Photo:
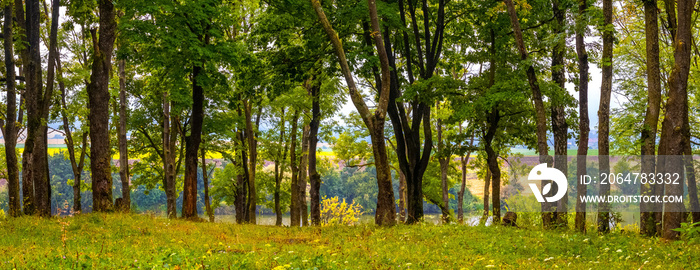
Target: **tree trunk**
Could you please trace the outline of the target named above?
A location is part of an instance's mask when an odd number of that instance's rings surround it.
[[[106,0],[99,0],[99,42],[93,28],[93,42],[94,46],[92,72],[87,90],[89,102],[89,123],[91,147],[90,164],[92,176],[93,210],[97,212],[113,211],[110,141],[109,132],[109,104],[110,96],[108,87],[111,67],[111,62],[116,30],[115,9],[113,2]]]
[[[31,215],[35,213],[37,205],[35,193],[35,184],[33,170],[33,160],[32,155],[38,124],[36,118],[38,107],[37,101],[38,101],[37,84],[35,81],[42,79],[36,77],[41,75],[41,70],[40,65],[38,75],[37,73],[36,62],[40,62],[39,45],[39,13],[37,0],[28,0],[26,3],[27,10],[26,11],[27,18],[24,22],[24,12],[25,8],[21,0],[16,2],[15,10],[21,17],[17,16],[20,23],[20,28],[24,28],[24,33],[20,32],[20,36],[24,35],[23,41],[25,42],[24,51],[21,53],[23,62],[25,79],[25,92],[24,94],[26,102],[25,106],[27,111],[27,136],[24,149],[22,156],[22,183],[24,214]],[[34,16],[36,20],[36,31],[32,25],[34,20]],[[36,36],[36,41],[32,41],[32,35]],[[32,12],[33,7],[36,6],[36,11]],[[32,47],[36,47],[36,50],[32,51]]]
[[[600,174],[608,174],[610,171],[609,158],[609,147],[610,103],[612,87],[613,65],[612,66],[613,56],[613,37],[612,14],[612,0],[603,0],[603,13],[605,29],[603,31],[602,74],[601,92],[600,103],[598,114],[599,119],[598,132],[599,164]],[[598,204],[598,232],[609,232],[610,215],[610,204],[606,202],[602,202]],[[610,192],[610,185],[599,183],[599,196],[608,196]]]
[[[539,155],[539,163],[552,163],[548,154],[547,135],[547,129],[544,104],[537,77],[534,69],[531,64],[526,71],[528,81],[532,94],[532,98],[535,108],[535,112],[537,144],[537,151]],[[509,15],[518,49],[522,60],[526,60],[529,56],[525,46],[520,25],[514,5],[512,0],[504,0]],[[542,203],[542,209],[543,223],[546,228],[553,223],[552,212],[554,210],[549,203]]]
[[[284,145],[285,131],[285,110],[283,107],[281,111],[280,124],[280,134],[279,141],[281,145],[278,149],[277,156],[275,162],[275,169],[274,167],[275,175],[274,208],[276,215],[276,226],[282,226],[282,216],[283,214],[281,210],[280,202],[281,182],[283,177],[284,171],[284,164],[282,164],[282,169],[280,172],[280,162],[284,162],[286,158],[286,145]],[[280,148],[285,147],[284,154],[281,153],[283,150]]]
[[[164,90],[163,95],[163,151],[164,173],[164,181],[163,185],[166,195],[166,214],[168,218],[172,219],[177,217],[175,180],[176,181],[174,161],[175,142],[177,137],[177,132],[171,132],[171,126],[175,126],[175,118],[171,118],[170,111],[170,102],[168,96],[168,92]]]
[[[686,129],[687,133],[686,137],[684,163],[687,182],[688,190],[688,195],[690,206],[690,210],[692,217],[692,222],[695,223],[700,222],[700,204],[698,196],[696,177],[692,151],[692,148],[690,144],[690,129]],[[686,122],[688,122],[689,118],[686,118]],[[688,117],[687,113],[685,117]]]
[[[588,56],[584,40],[585,29],[581,29],[577,26],[576,37],[576,48],[579,70],[579,83],[578,87],[579,95],[579,137],[577,153],[577,180],[582,176],[587,174],[587,162],[589,131],[588,98],[588,86],[589,76],[588,71],[589,67],[588,60]],[[577,190],[576,208],[575,227],[578,232],[586,232],[586,203],[581,198],[587,196],[587,186],[580,181],[577,181]],[[584,20],[586,26],[588,25],[587,14],[586,14],[588,6],[586,0],[580,0],[578,8],[579,16],[579,21]]]
[[[252,116],[252,104],[248,101],[243,100],[246,123],[246,131],[245,131],[249,154],[248,169],[248,197],[247,206],[248,222],[252,224],[256,224],[256,219],[257,197],[255,184],[257,157],[257,149],[256,130],[253,129]],[[256,129],[258,126],[261,113],[257,113]]]
[[[16,150],[17,136],[18,134],[16,122],[17,116],[15,69],[13,42],[13,22],[12,5],[8,4],[4,8],[4,22],[3,26],[6,75],[6,88],[7,94],[6,117],[6,121],[3,126],[3,136],[5,143],[5,153],[7,168],[8,195],[9,197],[8,204],[9,215],[16,218],[22,214],[22,209],[19,191],[20,187],[19,180],[19,171]]]
[[[375,127],[374,135],[371,135],[372,145],[375,158],[375,164],[377,171],[377,178],[379,189],[379,191],[375,216],[375,223],[378,225],[393,225],[396,223],[395,218],[395,213],[393,189],[391,178],[391,174],[386,151],[386,147],[383,133],[376,129],[383,129],[383,123],[381,128]]]
[[[302,133],[302,152],[300,160],[298,182],[299,200],[300,214],[302,226],[309,226],[308,217],[308,207],[306,199],[307,182],[308,162],[308,154],[310,126],[304,125]]]
[[[309,89],[308,87],[312,100],[312,118],[309,125],[308,165],[309,171],[310,195],[310,210],[311,224],[314,226],[321,226],[320,192],[321,178],[317,170],[317,154],[318,132],[321,119],[320,104],[320,90],[321,86],[319,81],[312,80]]]
[[[202,66],[193,65],[192,74],[192,95],[193,101],[190,122],[191,128],[190,135],[185,138],[186,143],[185,158],[185,167],[182,214],[182,218],[193,219],[197,218],[197,167],[197,160],[201,139],[204,113],[203,109],[204,97],[203,88],[198,79],[202,71]]]
[[[566,175],[568,168],[567,144],[568,126],[566,122],[566,114],[564,102],[557,100],[550,100],[553,104],[551,110],[552,126],[554,137],[555,160],[554,167],[562,172]],[[561,36],[553,48],[551,67],[552,79],[558,87],[557,92],[560,92],[566,96],[565,81],[566,83],[564,63],[564,58],[566,43],[565,37]],[[568,197],[566,194],[559,202],[552,203],[552,207],[556,207],[554,227],[566,227],[568,222]],[[559,6],[559,0],[553,1],[553,11],[555,19],[554,28],[555,35],[559,36],[565,33],[565,10]],[[560,187],[554,185],[548,194],[556,194]]]
[[[438,118],[437,123],[437,133],[439,162],[441,175],[441,180],[442,202],[444,206],[442,213],[442,217],[443,223],[449,223],[450,216],[449,209],[449,190],[447,180],[447,172],[449,164],[449,160],[450,156],[446,156],[445,149],[445,143],[443,140],[442,119]]]
[[[484,176],[484,191],[483,204],[484,206],[483,211],[483,215],[482,219],[485,221],[488,217],[489,216],[490,202],[489,203],[490,195],[490,191],[491,181],[492,175],[488,165],[487,164],[486,171],[486,172]]]
[[[240,224],[244,223],[248,221],[247,194],[248,190],[247,165],[247,156],[245,148],[245,141],[243,132],[239,129],[237,133],[239,146],[238,147],[240,155],[240,161],[237,162],[237,166],[243,169],[239,170],[239,174],[237,175],[235,203],[236,213],[236,223]],[[239,110],[239,117],[241,116],[240,109]]]
[[[27,114],[27,133],[22,161],[23,185],[27,185],[25,197],[32,205],[25,205],[25,210],[29,213],[36,213],[42,216],[50,216],[50,184],[48,178],[48,165],[46,143],[46,119],[43,115],[45,105],[48,116],[48,104],[44,104],[44,98],[40,46],[40,13],[38,0],[27,0],[26,5],[26,11],[27,17],[25,29],[28,42],[28,62],[26,66],[26,86],[25,90]],[[48,87],[53,88],[53,60],[56,56],[56,42],[54,37],[54,42],[49,45],[49,72],[52,77],[48,79]],[[54,18],[58,19],[58,14],[55,14]]]
[[[399,173],[399,222],[405,222],[406,220],[406,178],[404,174],[399,170],[398,175]]]
[[[664,148],[659,151],[669,158],[677,159],[677,157],[683,155],[686,150],[685,144],[687,143],[686,136],[690,127],[688,121],[688,79],[690,67],[690,61],[692,38],[691,30],[694,1],[690,0],[677,0],[677,23],[676,37],[674,43],[674,66],[669,77],[669,96],[666,106],[666,112],[663,122],[660,142]],[[663,218],[663,238],[671,240],[678,239],[680,233],[673,230],[680,227],[685,208],[682,202],[665,202]],[[683,173],[683,163],[678,160],[665,160],[663,173]],[[683,184],[665,184],[665,196],[682,196],[684,192]]]
[[[497,161],[498,155],[494,150],[492,146],[492,143],[496,133],[500,119],[500,111],[494,107],[488,115],[488,121],[489,127],[484,138],[485,150],[487,154],[487,163],[491,175],[492,203],[493,224],[500,224],[500,186],[501,178],[500,180],[501,172]]]
[[[461,165],[461,185],[460,190],[458,193],[458,219],[460,224],[462,224],[464,220],[463,219],[463,209],[464,197],[466,190],[467,168],[471,153],[471,151],[468,151],[466,157],[462,156],[460,161]],[[470,141],[470,147],[473,143],[473,136]],[[462,133],[462,127],[460,124],[460,133]],[[489,191],[487,186],[485,194]]]
[[[119,145],[120,165],[119,172],[122,185],[122,196],[124,204],[124,209],[119,209],[126,212],[130,212],[131,200],[130,195],[129,164],[127,145],[126,129],[127,115],[126,109],[127,105],[126,92],[126,85],[125,64],[125,60],[119,60],[119,106],[119,124],[117,129]]]
[[[646,48],[647,82],[648,97],[643,129],[641,135],[642,146],[641,151],[642,160],[641,169],[641,174],[650,174],[655,173],[656,163],[655,158],[656,148],[656,140],[660,109],[661,97],[660,63],[659,50],[657,0],[644,0],[645,20]],[[655,216],[653,212],[654,204],[640,202],[640,233],[644,235],[653,236],[657,234]],[[654,187],[648,184],[640,184],[640,195],[652,195]]]
[[[298,109],[295,109],[293,118],[292,122],[290,139],[291,143],[290,148],[290,155],[291,179],[290,194],[291,192],[290,211],[290,227],[297,227],[301,225],[300,191],[298,178],[299,172],[299,168],[297,165],[297,160],[298,160],[296,152],[298,127],[299,111]]]
[[[206,152],[204,148],[202,148],[204,147],[200,148],[201,152],[202,165],[202,170],[204,189],[204,195],[206,212],[210,222],[214,222],[215,218],[214,213],[211,207],[210,199],[209,194],[209,176],[210,172],[207,171],[206,164]],[[217,166],[215,164],[212,170]]]

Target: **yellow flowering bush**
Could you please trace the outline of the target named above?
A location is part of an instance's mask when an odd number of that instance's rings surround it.
[[[323,226],[336,225],[354,225],[362,214],[363,207],[358,204],[353,201],[353,202],[349,204],[343,198],[342,202],[336,197],[328,198],[324,197],[321,203],[321,221]]]

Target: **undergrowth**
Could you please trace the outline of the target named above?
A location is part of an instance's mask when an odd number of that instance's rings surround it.
[[[402,225],[386,228],[371,225],[298,228],[195,222],[163,219],[145,215],[113,214],[85,214],[73,217],[45,219],[33,217],[9,218],[0,221],[0,269],[119,269],[130,268],[153,269],[229,269],[390,269],[425,268],[433,269],[488,268],[525,268],[538,269],[560,267],[579,269],[599,268],[622,269],[656,268],[684,269],[697,267],[700,246],[686,241],[666,242],[657,238],[644,238],[630,232],[622,232],[600,235],[593,233],[584,234],[561,230],[548,231],[497,226],[492,227],[455,225],[442,226],[423,224],[410,226]]]

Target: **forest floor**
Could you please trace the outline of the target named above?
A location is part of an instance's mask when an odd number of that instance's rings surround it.
[[[123,269],[130,268],[153,269],[353,269],[392,269],[425,268],[431,269],[514,268],[539,269],[561,267],[576,269],[649,269],[662,267],[666,269],[692,269],[700,264],[700,245],[679,241],[666,242],[657,238],[644,238],[631,233],[614,233],[603,236],[592,233],[582,234],[569,231],[546,231],[496,226],[492,227],[455,225],[401,225],[389,228],[381,228],[371,225],[346,227],[296,228],[182,221],[157,218],[145,215],[109,214],[87,214],[74,217],[45,219],[30,217],[0,220],[0,269]]]

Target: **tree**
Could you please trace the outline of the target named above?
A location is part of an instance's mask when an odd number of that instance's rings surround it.
[[[428,150],[433,148],[431,129],[431,110],[432,102],[428,94],[419,94],[405,95],[401,89],[400,73],[396,63],[396,48],[392,48],[389,28],[383,32],[389,62],[392,70],[388,111],[394,131],[394,136],[396,140],[396,152],[401,170],[406,180],[407,197],[406,222],[410,224],[420,221],[423,216],[423,176],[427,168],[431,154]],[[446,19],[446,9],[449,1],[441,1],[429,4],[427,0],[422,1],[422,5],[418,5],[418,1],[407,1],[407,8],[404,4],[404,0],[398,2],[400,20],[399,30],[395,31],[397,38],[403,47],[402,54],[406,66],[405,70],[408,77],[408,84],[410,85],[422,80],[429,80],[434,74],[441,58],[445,30],[448,23]],[[407,31],[409,24],[406,17],[406,10],[410,18],[410,25],[415,43],[409,42],[409,35]],[[420,135],[422,130],[424,137],[421,144]],[[421,22],[424,27],[422,34],[420,28]],[[415,47],[415,55],[411,50],[411,46]],[[428,16],[432,13],[437,15],[434,17]],[[406,110],[407,106],[413,110]],[[377,80],[378,87],[381,85]],[[416,56],[418,61],[412,57]]]
[[[646,43],[647,95],[647,106],[644,118],[644,126],[641,133],[641,139],[642,143],[641,152],[642,159],[641,172],[646,174],[655,173],[656,164],[656,138],[660,111],[661,95],[661,80],[660,71],[658,25],[657,0],[648,0],[644,2],[644,11]],[[642,202],[640,206],[640,233],[648,236],[652,236],[656,234],[656,223],[654,215],[652,211],[652,205]],[[654,190],[656,185],[640,184],[640,194],[645,195],[655,194]]]
[[[461,182],[460,189],[457,196],[458,198],[458,221],[463,224],[463,210],[464,198],[466,187],[467,171],[467,167],[472,151],[467,151],[466,158],[463,154],[460,158],[461,172]],[[469,136],[471,137],[470,141],[468,145],[469,146],[473,145],[474,141],[474,136]],[[462,126],[460,123],[459,128],[459,133],[462,134]],[[488,192],[488,188],[485,189],[485,194],[489,193]]]
[[[27,0],[26,5],[26,24],[23,31],[26,35],[27,46],[22,53],[22,60],[26,67],[26,79],[27,83],[25,94],[27,113],[27,136],[25,143],[22,164],[23,172],[23,189],[25,204],[25,214],[31,214],[36,213],[42,216],[50,216],[50,187],[48,171],[48,162],[46,141],[47,121],[53,88],[54,62],[56,55],[56,38],[57,30],[52,31],[49,45],[48,84],[45,92],[43,86],[40,47],[40,11],[39,0]],[[52,30],[58,28],[58,3],[54,1],[54,12],[51,25]],[[16,14],[19,22],[24,23],[24,10],[21,6],[21,0],[16,4]]]
[[[62,64],[60,58],[56,58],[56,70],[58,75],[59,87],[61,94],[61,105],[60,112],[65,136],[65,140],[73,175],[73,211],[77,213],[82,212],[82,202],[81,198],[82,182],[82,176],[88,149],[88,132],[82,128],[79,134],[80,141],[78,145],[73,137],[75,129],[75,125],[71,122],[75,121],[76,116],[82,114],[81,109],[84,109],[85,102],[81,102],[80,94],[76,94],[75,97],[70,104],[75,106],[69,107],[67,100],[68,95],[65,82],[68,78],[64,78]],[[76,157],[76,146],[80,151]]]
[[[227,79],[222,71],[231,67],[238,58],[230,27],[236,25],[240,7],[216,0],[208,1],[162,2],[160,6],[138,1],[127,1],[123,3],[125,8],[124,36],[130,39],[122,42],[139,50],[142,63],[150,74],[158,74],[161,81],[174,86],[164,97],[163,105],[169,101],[178,105],[177,112],[185,112],[189,110],[189,120],[182,121],[188,117],[170,115],[169,124],[163,135],[169,154],[165,163],[169,185],[177,174],[177,168],[173,160],[173,132],[184,139],[184,160],[185,166],[183,192],[183,218],[195,218],[197,214],[197,178],[199,153],[206,102],[205,97],[219,91],[229,90]],[[174,193],[173,187],[165,187],[170,193]],[[169,105],[163,108],[164,113],[171,109]],[[169,202],[175,196],[169,196]]]
[[[312,117],[309,126],[308,171],[309,169],[310,195],[310,211],[311,225],[316,226],[321,226],[320,192],[321,177],[317,169],[317,150],[319,125],[321,120],[320,99],[319,93],[321,89],[320,80],[316,80],[312,77],[307,88],[312,101],[312,110],[311,108]]]
[[[297,161],[298,161],[296,148],[298,144],[297,136],[298,132],[299,109],[295,109],[291,122],[290,149],[291,185],[290,190],[291,194],[290,203],[290,226],[299,226],[301,222],[301,206],[306,204],[302,204],[301,200],[306,198],[300,197],[299,175],[300,173]],[[302,147],[302,153],[304,151]]]
[[[214,222],[215,218],[213,210],[211,206],[210,197],[209,181],[209,177],[214,169],[216,168],[216,162],[211,170],[207,171],[206,162],[206,151],[202,146],[201,151],[202,171],[204,190],[205,210],[210,222]]]
[[[555,154],[554,163],[554,167],[562,172],[567,172],[567,162],[568,164],[567,152],[568,126],[566,120],[565,101],[562,97],[566,96],[565,83],[566,83],[564,63],[565,50],[566,46],[565,21],[566,12],[559,0],[552,0],[552,6],[554,17],[553,34],[556,40],[552,50],[551,72],[552,80],[556,85],[556,89],[555,93],[551,99],[551,119],[554,141],[554,148]],[[567,218],[568,196],[565,195],[562,199],[557,202],[556,210],[553,214],[552,220],[554,226],[567,226],[568,216]],[[560,187],[555,186],[551,192],[556,193]]]
[[[579,73],[578,78],[579,104],[579,136],[577,154],[577,168],[576,179],[580,179],[580,177],[587,174],[587,161],[589,132],[588,97],[589,70],[588,57],[584,37],[588,24],[587,12],[588,6],[587,0],[579,0],[578,11],[578,16],[576,28],[576,35],[575,39]],[[587,186],[580,181],[577,181],[576,207],[575,226],[576,230],[582,232],[586,232],[586,204],[581,198],[587,195]]]
[[[377,14],[376,4],[374,0],[368,0],[370,19],[374,36],[374,41],[381,64],[381,79],[382,83],[376,110],[373,114],[367,106],[357,88],[348,65],[340,39],[330,24],[318,0],[310,0],[324,30],[330,39],[341,67],[342,72],[348,86],[351,98],[370,133],[377,172],[377,181],[379,189],[377,208],[375,215],[375,223],[379,225],[386,225],[390,226],[395,224],[395,212],[393,190],[384,137],[384,125],[389,99],[390,84],[389,63],[387,54],[379,27],[379,20]]]
[[[126,81],[125,66],[126,64],[124,59],[118,61],[119,85],[119,122],[117,128],[117,134],[119,153],[119,171],[122,187],[122,196],[124,209],[118,209],[129,213],[131,205],[131,201],[130,194],[131,192],[129,176],[129,164],[126,133],[127,113]]]
[[[22,212],[19,189],[20,189],[19,176],[19,172],[16,149],[18,131],[17,124],[17,113],[18,109],[16,97],[16,81],[15,66],[13,44],[13,20],[12,7],[11,3],[6,3],[4,7],[4,21],[3,25],[5,62],[6,74],[5,78],[7,95],[6,120],[0,122],[2,129],[4,141],[7,170],[8,192],[9,215],[15,217],[20,216]]]
[[[614,28],[612,24],[612,0],[603,0],[603,26],[602,34],[603,44],[602,61],[601,59],[602,70],[601,95],[598,113],[599,123],[598,127],[599,169],[601,174],[606,174],[610,173],[609,156],[609,135],[610,101],[612,90],[613,62],[613,34]],[[600,202],[598,205],[598,232],[609,232],[610,215],[609,211],[610,205],[606,202]],[[599,184],[599,196],[608,196],[610,192],[610,185]]]
[[[539,155],[539,163],[550,163],[550,157],[548,156],[547,133],[544,104],[540,88],[534,68],[531,63],[526,70],[527,78],[532,94],[532,99],[535,109],[537,144],[537,151]],[[510,19],[518,50],[522,61],[528,60],[529,54],[526,50],[522,33],[516,10],[512,0],[504,0]],[[552,213],[553,207],[548,203],[543,203],[542,207],[543,213],[543,225],[550,226],[555,219]],[[494,189],[494,194],[497,192]]]
[[[659,162],[663,173],[683,172],[684,163],[680,160],[673,160],[677,157],[684,155],[686,149],[685,144],[689,142],[686,138],[690,127],[688,121],[688,79],[690,67],[690,61],[692,38],[691,30],[694,1],[677,0],[677,28],[674,41],[674,65],[669,78],[669,96],[666,106],[666,113],[662,125],[659,154],[667,157]],[[679,238],[679,232],[674,230],[680,227],[681,221],[685,208],[682,202],[664,202],[663,230],[662,235],[664,239],[675,239]],[[683,184],[665,185],[665,195],[683,195],[684,189]]]
[[[113,211],[111,161],[109,127],[109,104],[110,96],[108,87],[112,62],[112,56],[116,34],[115,6],[113,2],[106,0],[99,0],[99,39],[97,33],[97,29],[91,29],[93,43],[92,70],[90,81],[87,88],[89,103],[90,152],[90,167],[92,175],[93,210],[98,212]]]

